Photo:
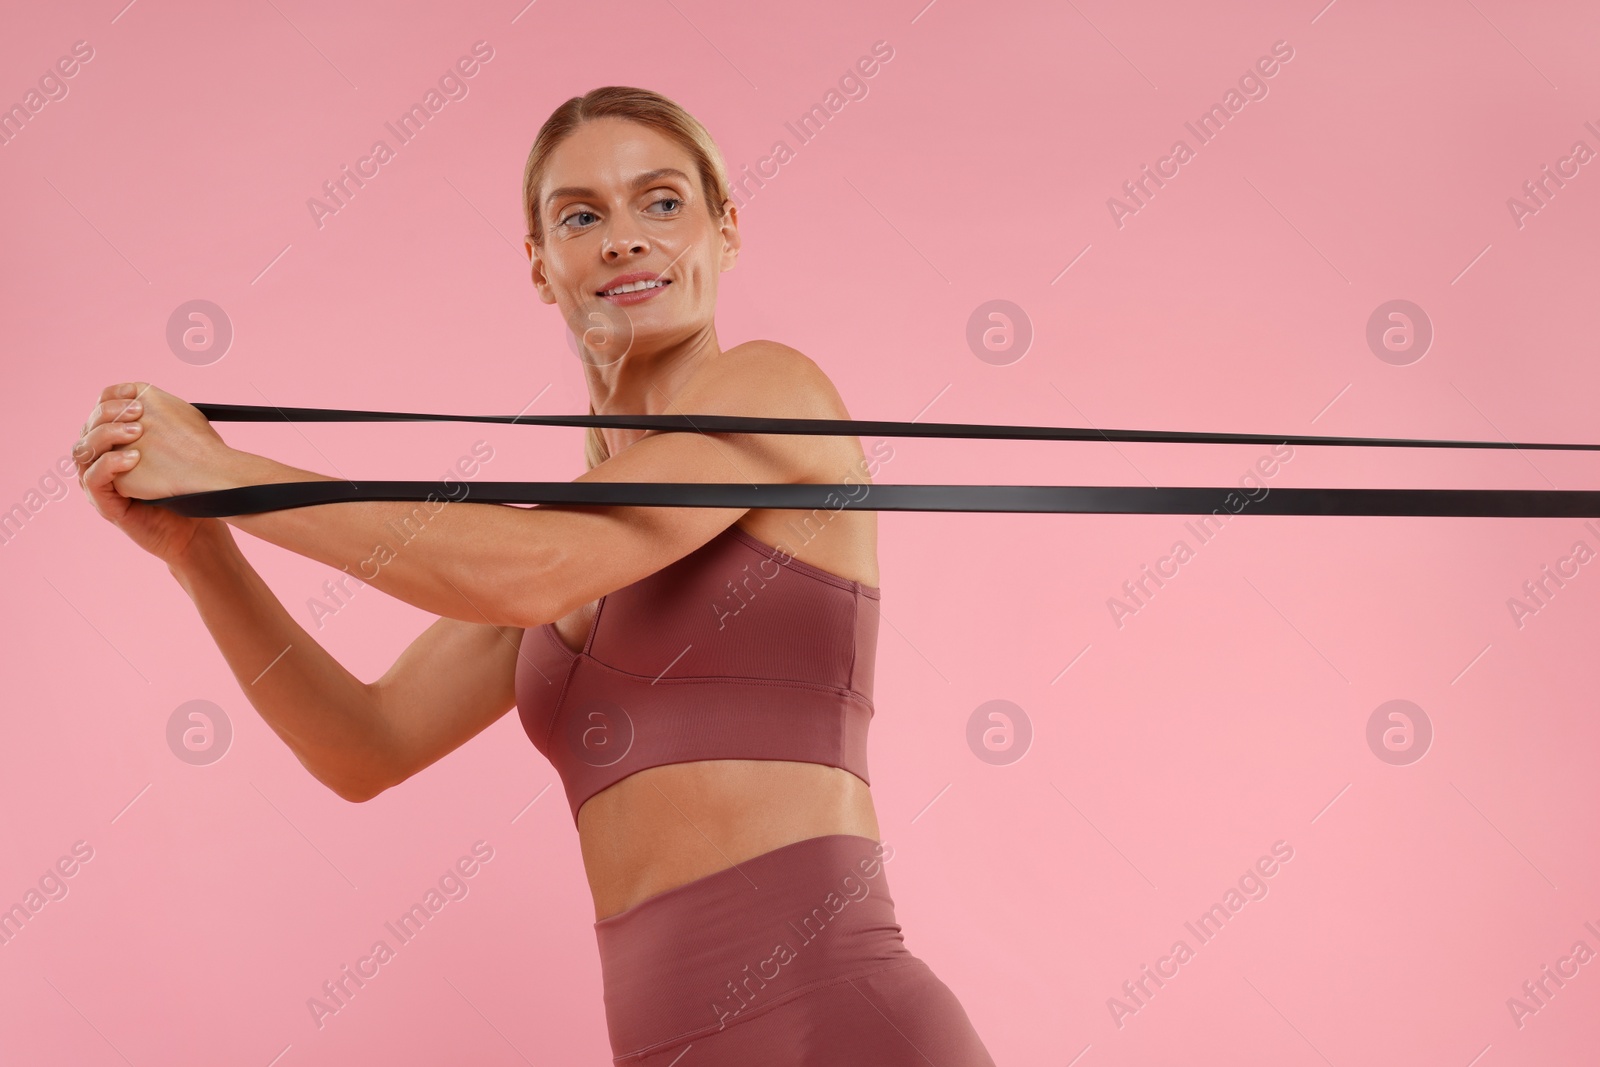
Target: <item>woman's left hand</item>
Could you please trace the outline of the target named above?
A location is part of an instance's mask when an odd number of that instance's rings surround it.
[[[117,435],[113,451],[134,447],[139,453],[138,462],[114,479],[113,486],[122,497],[149,500],[218,488],[224,484],[222,469],[232,452],[196,407],[146,382],[116,383],[104,389],[83,430],[85,438],[99,425],[118,422],[118,414],[130,400],[137,398],[143,404],[137,418],[138,431]]]

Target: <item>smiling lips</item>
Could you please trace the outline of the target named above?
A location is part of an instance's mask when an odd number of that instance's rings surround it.
[[[613,280],[609,288],[601,291],[597,294],[616,304],[634,304],[649,299],[658,292],[670,285],[670,280],[649,272],[634,272],[620,276]]]

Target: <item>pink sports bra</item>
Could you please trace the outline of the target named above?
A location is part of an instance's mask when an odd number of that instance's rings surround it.
[[[515,694],[524,731],[562,779],[575,823],[583,802],[618,781],[649,767],[700,760],[761,759],[818,763],[847,770],[869,784],[867,758],[881,590],[800,561],[732,525],[696,550],[642,579],[600,598],[581,652],[570,650],[550,624],[524,630],[515,675]]]

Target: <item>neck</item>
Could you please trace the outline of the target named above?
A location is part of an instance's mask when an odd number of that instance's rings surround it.
[[[721,349],[713,326],[709,325],[681,339],[656,349],[646,350],[635,348],[614,364],[600,368],[585,362],[584,370],[592,406],[596,414],[680,414],[674,399],[690,379],[708,361],[720,356]],[[607,428],[599,429],[612,456],[650,431]]]

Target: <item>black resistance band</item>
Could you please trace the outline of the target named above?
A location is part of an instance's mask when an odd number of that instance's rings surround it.
[[[469,498],[476,503],[855,510],[1198,515],[1220,510],[1258,514],[1531,517],[1600,517],[1600,490],[1519,490],[1278,488],[1254,499],[1241,487],[1182,487],[990,485],[764,484],[561,481],[563,482],[471,482]],[[219,404],[194,404],[209,421],[300,422],[449,421],[622,428],[676,432],[1227,444],[1237,443],[1348,446],[1600,451],[1600,445],[1136,430],[856,420],[780,419],[716,415],[456,415]],[[314,481],[270,484],[188,494],[146,501],[190,517],[226,517],[337,502],[457,499],[450,483],[415,481]]]

